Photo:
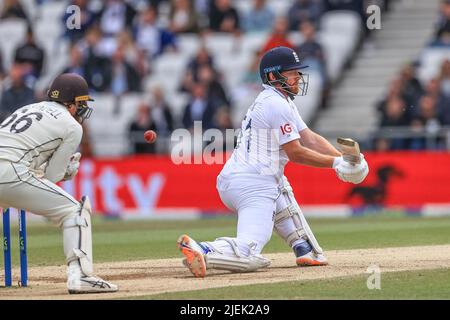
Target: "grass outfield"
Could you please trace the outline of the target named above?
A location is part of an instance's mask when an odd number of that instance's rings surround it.
[[[227,287],[194,291],[178,292],[139,297],[134,299],[151,299],[164,300],[173,299],[180,300],[187,299],[192,300],[199,299],[203,300],[242,299],[254,300],[267,299],[302,299],[306,300],[317,299],[409,299],[450,299],[450,269],[437,269],[435,270],[428,270],[401,272],[396,272],[381,274],[380,289],[368,290],[367,285],[367,275],[362,275],[351,277],[345,277],[329,279],[288,282],[282,282],[271,284],[261,284],[231,287]]]
[[[96,218],[93,223],[94,262],[122,261],[133,260],[182,257],[176,247],[176,238],[183,233],[187,233],[197,240],[212,240],[220,236],[235,236],[235,218],[206,219],[195,221],[132,221],[108,220]],[[450,217],[440,218],[432,218],[396,217],[392,218],[372,216],[348,219],[323,219],[311,220],[310,225],[324,250],[409,246],[419,245],[450,244]],[[30,266],[60,265],[64,264],[64,260],[61,232],[56,226],[44,224],[28,224],[28,257]],[[284,252],[289,252],[290,248],[275,234],[264,250],[265,253]],[[17,225],[11,225],[12,241],[13,263],[18,266],[18,244]],[[0,259],[3,265],[3,255]]]
[[[135,296],[130,299],[295,299],[450,299],[450,269],[443,269],[443,266],[436,265],[436,270],[429,270],[394,272],[385,272],[381,274],[381,290],[368,290],[366,284],[368,274],[317,280],[301,280],[279,283],[259,284],[184,292],[173,292],[164,294]],[[195,221],[131,221],[109,220],[96,217],[93,222],[94,263],[166,258],[183,258],[176,247],[176,238],[184,232],[199,240],[212,240],[218,236],[235,236],[235,218],[206,219]],[[450,217],[434,218],[369,216],[349,219],[311,219],[310,224],[325,251],[336,250],[450,244]],[[30,266],[44,266],[63,265],[65,261],[63,253],[62,236],[58,228],[49,224],[28,224],[28,254]],[[275,234],[263,253],[291,252],[290,248]],[[12,241],[13,265],[18,266],[18,243],[17,227],[14,222],[12,228]],[[127,297],[118,295],[119,300]]]

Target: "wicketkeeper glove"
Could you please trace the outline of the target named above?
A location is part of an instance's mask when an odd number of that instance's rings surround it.
[[[77,152],[78,153],[73,154],[67,167],[65,175],[63,179],[64,181],[69,180],[71,180],[77,174],[80,164],[81,153]]]
[[[361,152],[360,156],[362,161],[358,164],[353,165],[347,162],[341,157],[336,157],[333,166],[339,179],[345,182],[350,182],[356,184],[361,183],[369,173],[369,168],[363,154]]]

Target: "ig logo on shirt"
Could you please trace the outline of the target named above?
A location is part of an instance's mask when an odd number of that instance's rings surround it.
[[[285,135],[287,133],[291,133],[292,131],[292,126],[291,128],[290,124],[286,124],[282,126],[280,126],[280,130],[281,129],[283,135]]]

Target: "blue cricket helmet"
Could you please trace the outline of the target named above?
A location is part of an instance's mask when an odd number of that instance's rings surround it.
[[[269,50],[263,56],[260,62],[259,68],[260,74],[261,79],[264,84],[273,85],[273,83],[277,82],[281,84],[283,89],[290,93],[285,82],[287,79],[281,75],[281,72],[291,70],[298,70],[303,69],[309,67],[302,64],[298,55],[293,49],[284,46],[280,46]],[[306,95],[307,83],[305,80],[304,74],[302,74],[303,81],[302,79],[303,87],[300,89],[302,90],[300,95]],[[272,72],[276,79],[275,81],[269,81],[268,74]]]
[[[299,58],[297,54],[293,49],[284,46],[280,46],[269,50],[263,56],[260,62],[260,75],[263,83],[267,83],[267,73],[277,71],[279,72],[298,69],[303,69],[309,66],[302,65]]]

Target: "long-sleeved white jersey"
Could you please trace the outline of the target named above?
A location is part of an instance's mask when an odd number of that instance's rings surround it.
[[[65,106],[56,102],[44,101],[38,103],[27,105],[17,110],[0,124],[0,161],[5,160],[14,163],[20,163],[33,170],[39,169],[42,165],[46,163],[44,177],[49,180],[56,183],[64,178],[68,164],[72,155],[77,149],[81,141],[83,131],[81,126],[70,113]]]

